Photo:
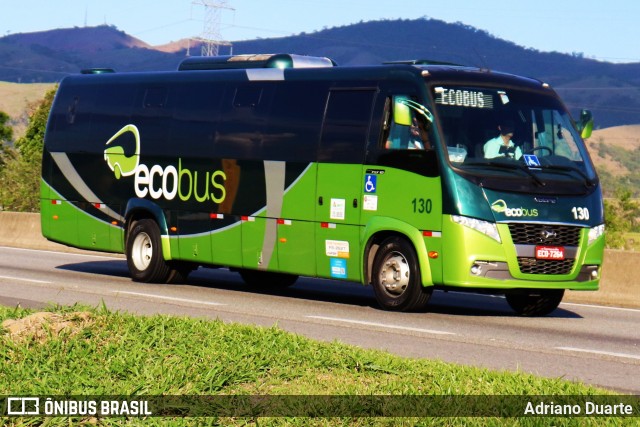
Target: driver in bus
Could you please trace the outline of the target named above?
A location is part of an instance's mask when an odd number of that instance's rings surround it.
[[[498,127],[500,134],[494,138],[490,139],[485,143],[483,149],[485,159],[490,159],[500,157],[505,157],[517,160],[521,159],[522,153],[520,147],[516,146],[511,139],[513,136],[514,130],[514,126],[513,122],[507,120],[502,122]]]
[[[428,132],[423,120],[419,120],[416,116],[412,114],[412,123],[408,128],[405,126],[400,126],[394,123],[388,139],[385,145],[385,148],[392,149],[421,149],[430,148]]]

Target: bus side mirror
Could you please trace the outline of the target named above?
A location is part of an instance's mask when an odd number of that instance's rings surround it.
[[[580,117],[579,129],[581,132],[581,137],[584,139],[589,138],[591,135],[593,127],[593,118],[592,114],[590,110],[583,109],[581,112]]]
[[[405,103],[409,98],[402,96],[394,96],[394,101],[393,114],[394,122],[399,125],[407,126],[411,126],[412,122],[412,117],[410,107]]]

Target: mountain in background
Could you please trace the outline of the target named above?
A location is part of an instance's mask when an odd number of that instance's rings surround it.
[[[67,75],[77,73],[83,68],[103,67],[114,68],[120,71],[171,70],[184,58],[185,52],[171,54],[155,49],[151,46],[113,27],[104,26],[53,30],[33,33],[15,34],[0,38],[0,81],[27,83],[57,82]]]
[[[430,59],[498,70],[533,77],[551,84],[563,98],[574,115],[583,107],[593,110],[598,127],[640,123],[640,63],[616,64],[584,58],[582,54],[565,54],[528,49],[495,37],[484,31],[459,23],[452,24],[432,19],[415,19],[365,22],[287,37],[233,42],[233,53],[292,53],[331,57],[340,65],[372,65],[387,61],[410,59]],[[185,41],[154,47],[111,26],[100,26],[11,35],[0,38],[0,80],[15,82],[54,82],[83,68],[107,67],[122,71],[175,70],[182,59],[186,57]],[[199,53],[199,46],[191,46],[191,54]]]

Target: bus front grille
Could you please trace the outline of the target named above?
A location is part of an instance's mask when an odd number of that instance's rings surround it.
[[[512,223],[508,224],[513,243],[519,245],[553,246],[572,247],[579,247],[580,241],[581,227],[562,225],[530,223]],[[549,260],[537,259],[534,257],[518,257],[518,265],[521,273],[529,274],[561,275],[570,273],[574,265],[575,260],[573,257],[560,260]]]
[[[568,274],[572,270],[575,259],[553,260],[543,260],[532,258],[518,257],[518,263],[521,273],[530,274],[547,274],[551,275],[556,274]]]
[[[579,246],[581,227],[563,225],[529,223],[508,223],[509,229],[514,244],[544,245],[557,246]]]

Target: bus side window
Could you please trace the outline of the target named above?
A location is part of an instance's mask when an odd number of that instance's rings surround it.
[[[214,150],[217,157],[243,159],[262,159],[264,155],[265,132],[269,113],[276,86],[274,82],[238,83],[236,88],[229,87],[225,94],[225,98],[221,109],[220,120],[217,126],[214,144]]]
[[[398,95],[387,99],[385,106],[385,118],[383,128],[383,147],[387,149],[398,149],[402,150],[411,149],[426,149],[430,148],[429,128],[430,124],[426,123],[426,119],[404,104],[402,100],[410,100],[415,101],[414,97],[403,95]]]
[[[322,132],[320,145],[318,153],[318,160],[322,162],[343,163],[362,163],[368,138],[373,104],[376,92],[372,89],[335,89],[330,92]]]
[[[143,107],[147,109],[152,108],[164,108],[166,104],[167,98],[167,87],[151,87],[146,89],[143,103]]]
[[[233,108],[253,108],[257,107],[260,102],[262,96],[263,90],[261,87],[241,86],[236,89],[236,91],[233,102]]]
[[[415,101],[414,97],[403,95],[396,95],[386,99],[383,113],[382,128],[380,134],[379,149],[370,156],[368,163],[391,167],[412,172],[429,177],[439,176],[439,171],[436,154],[431,145],[432,137],[432,126],[423,115],[416,114],[411,107],[399,112],[394,110],[396,100],[403,99]]]
[[[324,84],[293,81],[285,81],[278,85],[273,100],[265,132],[263,156],[268,159],[299,162],[313,162],[317,160],[317,154],[318,138],[321,132],[324,112],[327,104],[328,90]]]

